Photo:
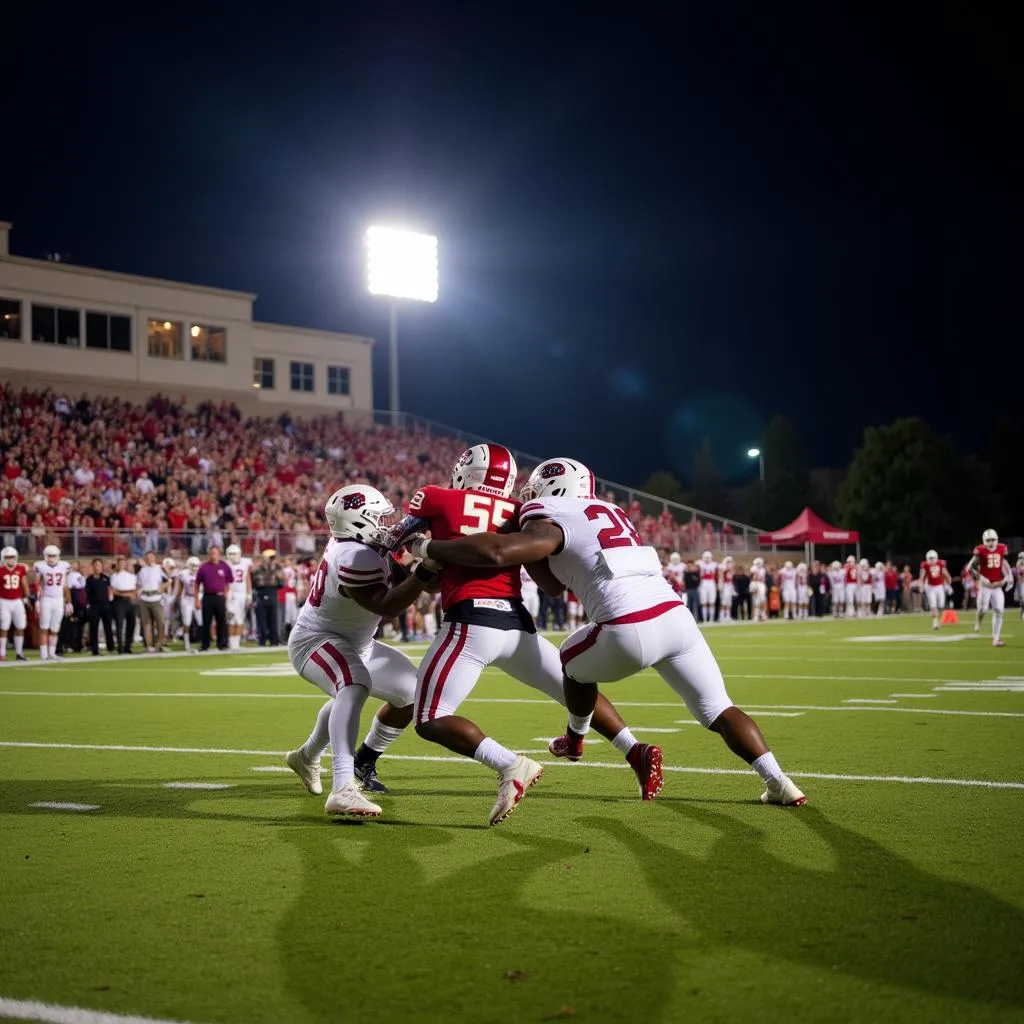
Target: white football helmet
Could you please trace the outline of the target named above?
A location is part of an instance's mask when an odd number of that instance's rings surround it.
[[[595,482],[593,471],[578,461],[566,458],[548,459],[536,467],[521,492],[520,499],[525,502],[537,498],[552,497],[594,498]]]
[[[367,484],[356,484],[343,487],[333,493],[325,504],[325,515],[332,537],[339,539],[352,539],[373,545],[384,545],[387,528],[396,514],[396,509],[380,491]]]
[[[787,570],[793,570],[793,564],[791,560],[786,560],[784,564],[783,568]]]
[[[230,563],[237,564],[241,559],[241,550],[238,544],[232,544],[227,547],[225,554],[227,559]]]
[[[473,446],[465,451],[454,466],[451,477],[451,488],[461,490],[474,490],[504,498],[510,497],[515,487],[518,470],[515,459],[507,448],[496,444],[485,443]]]
[[[168,574],[176,570],[177,565],[174,559],[170,557],[165,557],[162,562],[162,569]]]
[[[61,553],[60,548],[53,544],[45,546],[43,553],[46,563],[52,566],[56,564],[60,557]]]
[[[859,564],[860,568],[864,569],[866,568],[870,568],[870,563],[866,558],[862,558]]]
[[[1019,565],[1024,565],[1024,551],[1018,554],[1017,563]]]
[[[704,551],[701,558],[702,562],[707,563],[713,561],[713,556],[711,551]]]
[[[190,556],[186,562],[186,568],[191,572],[196,572],[200,566],[200,562],[199,558],[195,556]]]
[[[18,565],[19,555],[17,549],[9,546],[4,548],[0,553],[0,557],[4,565],[9,569],[13,569]]]
[[[831,570],[838,570],[842,568],[842,564],[837,560],[836,560],[831,563]]]
[[[984,531],[982,539],[986,548],[993,551],[997,547],[999,540],[997,532],[993,529],[988,529]]]
[[[672,552],[668,558],[669,564],[676,565],[681,562],[681,557],[678,552]],[[1024,559],[1024,553],[1021,554],[1021,559]]]
[[[752,561],[752,566],[759,569],[764,567],[764,561],[762,557],[757,557]]]
[[[933,564],[938,561],[938,556],[937,552],[933,549],[926,552],[926,561]]]
[[[796,567],[798,572],[807,572],[807,567],[806,563],[800,562]]]
[[[879,561],[875,563],[875,569],[878,570],[883,570],[885,565],[881,562]]]
[[[854,555],[851,555],[846,557],[846,565],[856,565],[856,559]]]
[[[723,568],[729,568],[733,565],[733,560],[732,556],[724,556],[722,563]]]

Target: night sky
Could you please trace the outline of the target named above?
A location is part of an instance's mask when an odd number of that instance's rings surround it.
[[[262,13],[158,16],[133,7],[132,22],[75,8],[6,14],[3,69],[4,157],[0,164],[0,218],[14,221],[13,251],[32,257],[59,250],[75,263],[257,292],[257,319],[375,335],[376,406],[387,406],[386,307],[366,295],[362,233],[375,220],[436,232],[441,252],[441,301],[401,313],[402,407],[538,454],[582,457],[605,477],[638,484],[652,469],[689,470],[693,445],[707,435],[729,480],[752,478],[746,452],[771,414],[787,413],[803,428],[811,464],[845,466],[866,424],[922,413],[969,451],[981,447],[988,417],[978,399],[993,382],[992,409],[1018,394],[1022,212],[1020,21],[1011,4],[940,5],[870,15],[833,4],[665,4],[637,17],[551,14],[556,5],[351,5],[332,3],[302,20],[278,4]]]

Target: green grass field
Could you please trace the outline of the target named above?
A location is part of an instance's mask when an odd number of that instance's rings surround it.
[[[318,692],[287,670],[284,652],[143,660],[89,660],[0,670],[0,1017],[89,1023],[102,1018],[31,1010],[21,1000],[200,1024],[253,1022],[834,1021],[1024,1021],[1024,628],[1013,611],[1007,616],[1006,648],[994,649],[962,623],[933,636],[923,618],[724,627],[707,631],[734,700],[757,717],[778,759],[809,796],[798,810],[761,806],[759,780],[697,725],[653,672],[606,689],[641,738],[663,746],[667,771],[662,796],[645,805],[611,745],[595,742],[580,765],[551,762],[544,741],[564,726],[562,710],[496,671],[488,672],[464,710],[496,737],[550,765],[544,777],[505,825],[486,826],[497,783],[491,773],[406,734],[379,766],[392,791],[379,821],[336,823],[282,766],[282,753],[305,740],[318,706]],[[33,807],[45,801],[96,806],[87,812]],[[209,783],[227,789],[168,788],[169,783]]]

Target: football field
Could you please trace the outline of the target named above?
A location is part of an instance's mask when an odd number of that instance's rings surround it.
[[[121,1018],[197,1022],[623,1022],[1024,1021],[1024,629],[1015,609],[1007,617],[1002,650],[963,623],[932,634],[924,617],[713,627],[706,632],[734,700],[757,719],[779,761],[809,797],[805,808],[762,807],[760,781],[649,672],[605,689],[640,739],[663,746],[667,781],[657,801],[640,803],[633,774],[609,744],[595,739],[578,766],[550,759],[545,742],[564,728],[563,710],[497,671],[488,671],[464,710],[497,739],[545,763],[546,773],[507,823],[488,828],[497,779],[485,769],[406,733],[378,763],[390,791],[381,820],[334,822],[283,765],[283,753],[305,740],[323,696],[292,673],[282,650],[223,656],[81,659],[0,669],[0,1018],[96,1024]]]

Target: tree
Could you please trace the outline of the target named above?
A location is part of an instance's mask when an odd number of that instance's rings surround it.
[[[883,547],[891,554],[945,547],[962,547],[985,527],[994,507],[987,468],[973,460],[960,460],[950,440],[937,434],[920,418],[904,418],[886,426],[867,428],[837,499],[842,525],[860,530],[864,541]]]
[[[690,504],[697,508],[717,516],[727,515],[728,495],[715,458],[710,439],[705,437],[694,452],[692,464],[692,489],[689,494]]]
[[[665,471],[656,471],[650,475],[646,481],[641,485],[640,490],[676,503],[683,503],[683,496],[682,487],[678,479],[669,472]]]
[[[794,422],[785,416],[776,415],[765,428],[762,445],[765,479],[756,506],[756,522],[767,529],[776,529],[790,522],[810,503],[810,480],[801,436]]]
[[[989,441],[988,450],[991,454],[991,479],[993,488],[999,500],[999,516],[992,524],[1003,534],[1017,536],[1024,534],[1024,475],[1020,470],[1021,453],[1024,449],[1024,426],[1017,420],[1004,416],[994,426]]]

